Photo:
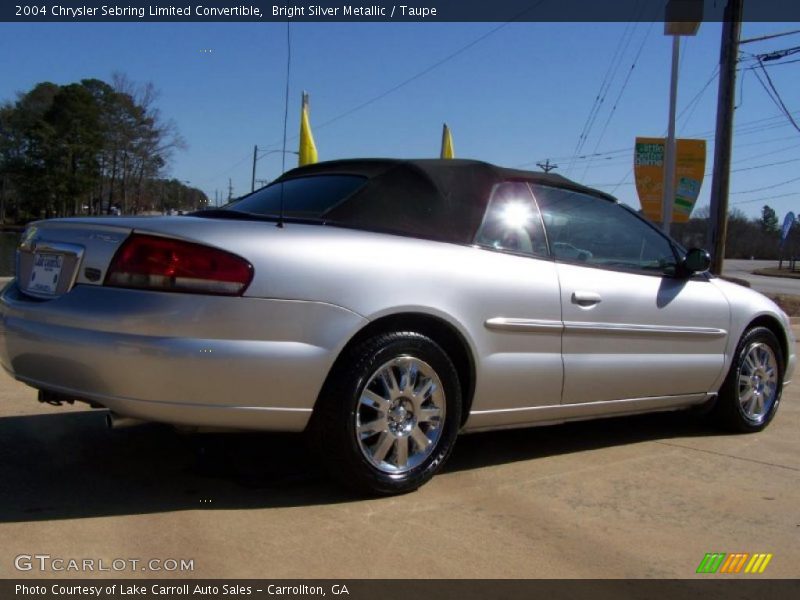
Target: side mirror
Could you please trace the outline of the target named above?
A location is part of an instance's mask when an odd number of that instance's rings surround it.
[[[687,275],[692,275],[696,273],[701,273],[708,270],[711,264],[711,259],[709,254],[706,250],[698,248],[691,248],[686,254],[682,262],[682,271]]]

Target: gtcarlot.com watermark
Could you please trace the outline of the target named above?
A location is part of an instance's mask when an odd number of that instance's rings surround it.
[[[18,572],[79,572],[83,573],[106,572],[194,572],[194,560],[179,558],[152,558],[148,559],[132,558],[95,558],[55,557],[48,554],[20,554],[15,557],[14,566]]]

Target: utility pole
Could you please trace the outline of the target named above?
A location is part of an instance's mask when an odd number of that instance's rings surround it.
[[[709,240],[712,250],[711,272],[717,275],[722,273],[726,243],[730,165],[732,150],[732,133],[734,110],[737,56],[740,37],[743,0],[728,0],[724,13],[724,21],[721,40],[718,101],[714,158],[710,203]]]
[[[252,170],[251,188],[251,192],[255,191],[256,168],[257,158],[258,147],[256,144],[254,147]]]
[[[549,173],[550,171],[560,167],[556,164],[551,164],[549,158],[544,162],[537,162],[536,165],[542,169],[545,173]]]
[[[228,201],[230,202],[233,198],[233,191],[232,180],[233,179],[229,178],[228,195]]]

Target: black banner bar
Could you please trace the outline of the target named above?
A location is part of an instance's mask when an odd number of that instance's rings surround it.
[[[182,600],[188,598],[206,598],[238,600],[309,598],[360,600],[396,600],[452,598],[467,600],[479,599],[528,600],[543,598],[547,600],[616,600],[630,599],[683,600],[747,599],[794,600],[800,596],[800,580],[771,580],[713,576],[707,579],[677,580],[359,580],[188,580],[123,580],[107,579],[85,580],[0,580],[0,597],[5,600],[16,599],[85,600],[89,598],[104,600],[131,600],[145,598],[165,600]]]
[[[668,3],[670,20],[695,20],[698,13],[696,3],[702,3],[702,21],[721,21],[727,0],[608,0],[397,0],[390,2],[377,0],[354,3],[320,0],[288,2],[266,2],[262,0],[153,0],[149,1],[129,0],[46,0],[0,2],[0,21],[9,22],[271,22],[299,21],[312,22],[598,22],[664,21]],[[796,0],[756,0],[744,3],[744,21],[800,21],[800,3]]]

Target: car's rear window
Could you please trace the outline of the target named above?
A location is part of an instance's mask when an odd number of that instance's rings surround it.
[[[264,216],[278,216],[281,211],[281,194],[283,197],[283,215],[289,218],[308,219],[324,219],[326,213],[336,206],[366,183],[367,177],[352,175],[318,175],[290,179],[279,183],[275,183],[255,192],[228,206],[229,210]]]

